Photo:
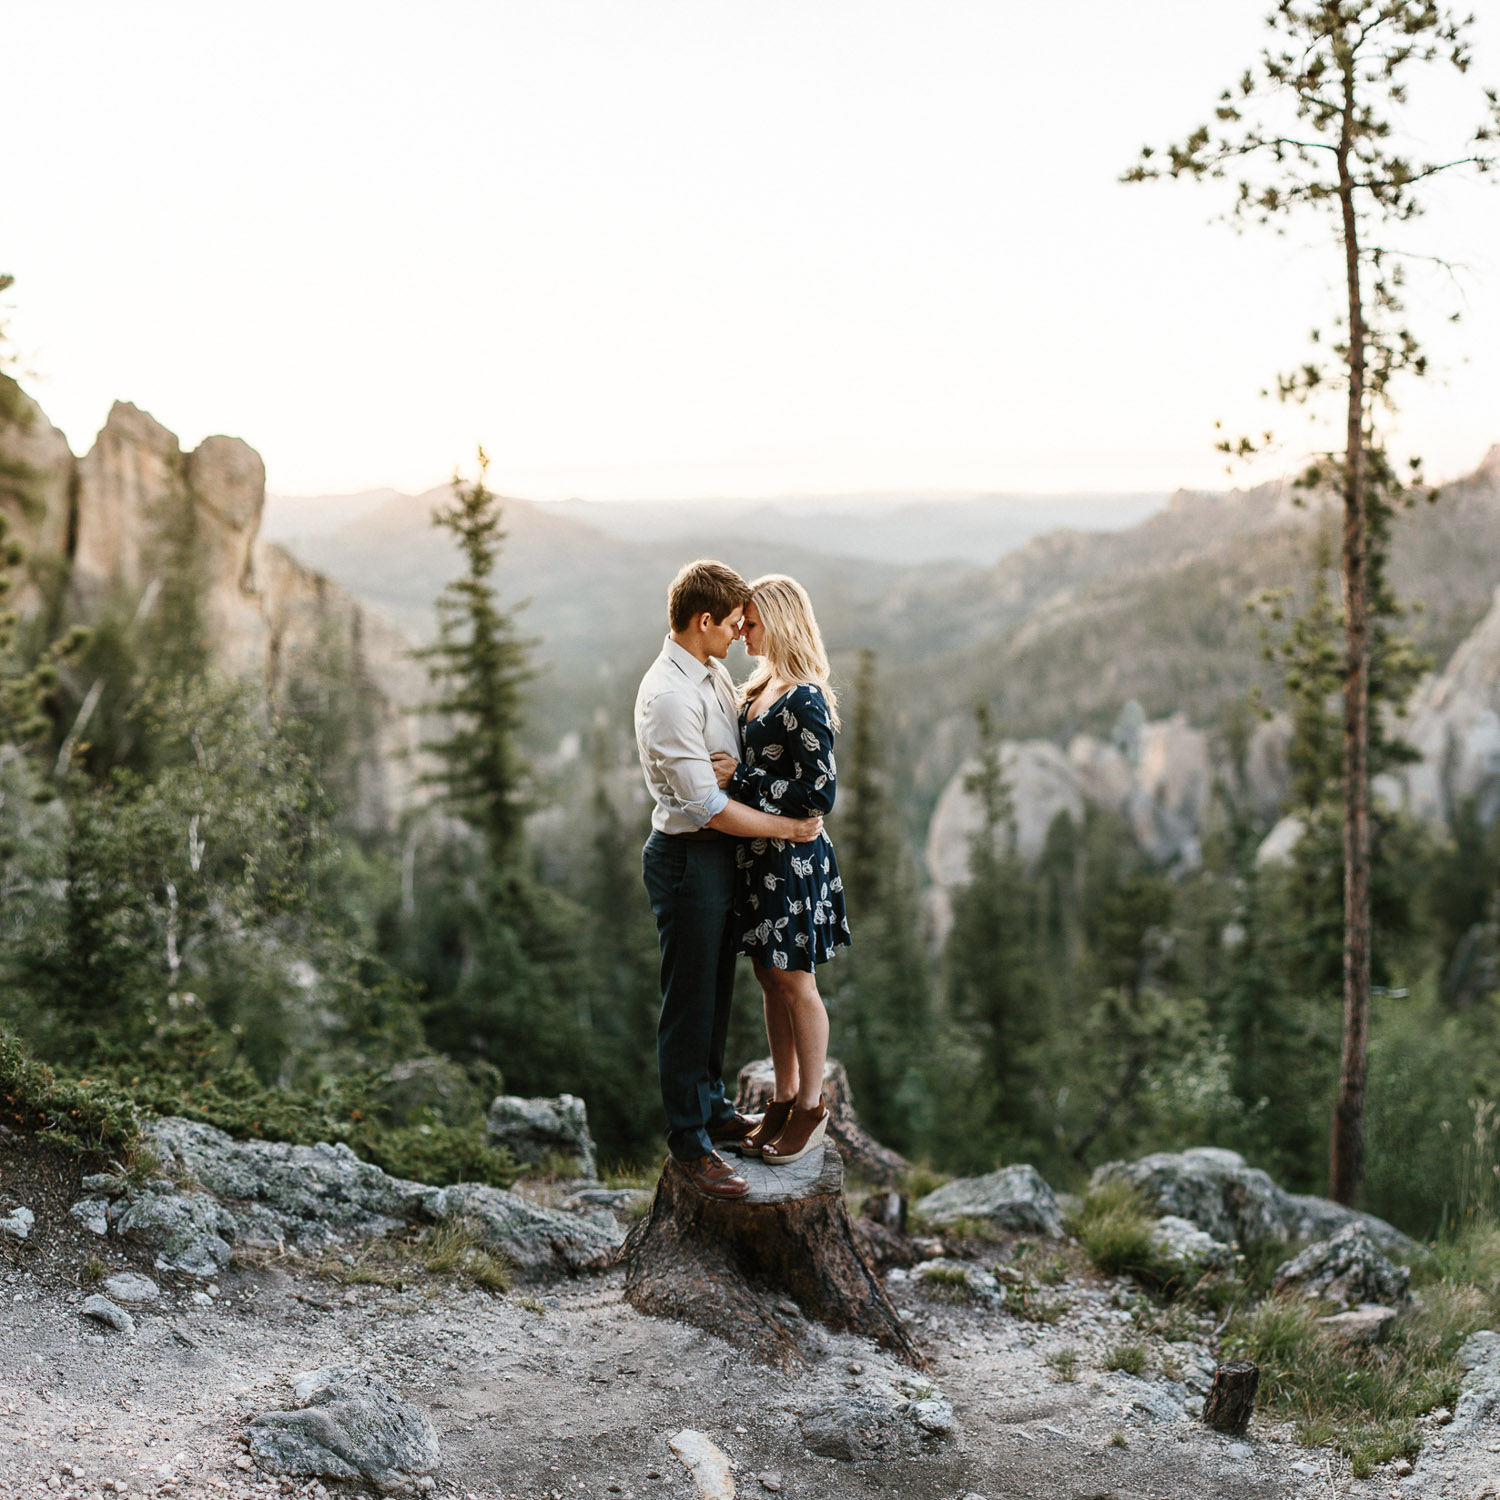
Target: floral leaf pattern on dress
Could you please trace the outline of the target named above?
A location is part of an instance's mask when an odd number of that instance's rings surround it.
[[[836,948],[851,942],[833,845],[825,832],[814,844],[796,844],[780,839],[748,839],[736,843],[738,948],[763,967],[809,970],[831,958]],[[734,799],[778,816],[803,817],[826,814],[833,808],[836,791],[836,765],[826,699],[817,687],[803,684],[789,691],[758,718],[740,715],[746,752],[727,789]]]

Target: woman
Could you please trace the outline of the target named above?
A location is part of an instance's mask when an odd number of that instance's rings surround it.
[[[735,916],[739,932],[738,951],[750,956],[763,993],[765,1020],[775,1074],[775,1091],[761,1123],[741,1144],[741,1151],[777,1165],[795,1161],[821,1145],[828,1120],[821,1089],[829,1035],[827,1016],[816,985],[814,968],[851,940],[832,843],[825,832],[810,844],[751,838],[738,842]],[[718,779],[732,797],[767,812],[796,817],[825,815],[834,807],[836,771],[832,740],[839,723],[826,654],[807,592],[790,576],[768,575],[752,583],[740,636],[757,666],[740,691],[744,764],[715,756]]]

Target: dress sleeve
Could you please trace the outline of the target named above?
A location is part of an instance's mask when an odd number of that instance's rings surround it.
[[[833,809],[836,787],[836,766],[833,749],[833,733],[824,696],[818,688],[809,686],[790,695],[776,716],[782,732],[773,746],[767,747],[756,765],[740,764],[727,788],[734,798],[772,814],[794,817],[823,816]],[[779,752],[771,759],[771,750]]]

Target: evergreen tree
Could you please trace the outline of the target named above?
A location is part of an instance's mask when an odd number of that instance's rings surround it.
[[[853,941],[819,976],[831,1021],[831,1051],[845,1063],[861,1115],[877,1138],[906,1152],[923,1145],[935,1116],[935,1019],[931,1002],[929,965],[911,869],[901,842],[897,816],[884,762],[875,653],[867,650],[860,653],[847,749],[840,751],[841,774],[834,829]]]
[[[987,704],[975,709],[979,733],[978,765],[965,779],[965,789],[979,801],[984,821],[970,840],[969,881],[953,895],[952,924],[944,951],[944,986],[951,1015],[974,1039],[984,1061],[981,1084],[996,1137],[1011,1149],[1029,1138],[1031,1090],[1040,1017],[1038,976],[1034,967],[1032,892],[1016,844],[1014,810],[1001,759],[1001,747]]]
[[[439,788],[447,805],[483,834],[495,866],[507,865],[517,857],[525,809],[524,796],[525,765],[516,742],[521,724],[521,688],[530,675],[527,643],[517,635],[511,616],[499,607],[492,578],[503,537],[501,503],[484,485],[489,461],[480,447],[477,478],[467,486],[455,473],[452,504],[434,513],[433,523],[446,529],[457,539],[466,567],[464,575],[449,585],[437,602],[440,633],[437,643],[419,652],[442,696],[428,707],[452,723],[447,737],[424,745],[442,764],[427,780]]]
[[[1232,170],[1241,174],[1233,212],[1254,223],[1269,224],[1308,208],[1332,217],[1345,294],[1333,339],[1314,334],[1320,353],[1277,383],[1283,400],[1305,401],[1332,387],[1343,392],[1342,444],[1314,465],[1305,482],[1335,484],[1343,503],[1341,590],[1344,603],[1342,668],[1343,1054],[1330,1146],[1330,1192],[1339,1202],[1351,1202],[1363,1172],[1363,1124],[1371,971],[1371,736],[1379,731],[1372,664],[1379,649],[1381,510],[1403,491],[1378,423],[1397,375],[1425,373],[1426,360],[1413,333],[1400,322],[1406,257],[1387,234],[1422,214],[1421,184],[1465,165],[1486,172],[1495,162],[1488,145],[1500,123],[1500,103],[1490,90],[1485,122],[1449,161],[1415,161],[1397,143],[1412,72],[1441,60],[1462,74],[1469,66],[1467,35],[1473,19],[1460,20],[1433,0],[1280,0],[1267,20],[1276,40],[1238,85],[1222,94],[1214,129],[1202,125],[1158,167],[1150,147],[1126,181],[1161,177],[1221,178]],[[1225,448],[1245,455],[1258,446],[1243,438]]]

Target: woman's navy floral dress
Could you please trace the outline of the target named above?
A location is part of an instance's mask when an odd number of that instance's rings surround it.
[[[796,844],[774,839],[741,839],[737,846],[738,881],[735,900],[739,950],[763,967],[808,971],[831,958],[836,947],[852,943],[832,841],[823,833],[814,843]],[[733,798],[768,813],[797,818],[828,814],[834,805],[836,776],[832,728],[824,695],[816,685],[804,684],[791,689],[755,719],[740,712],[745,757],[726,789]]]

